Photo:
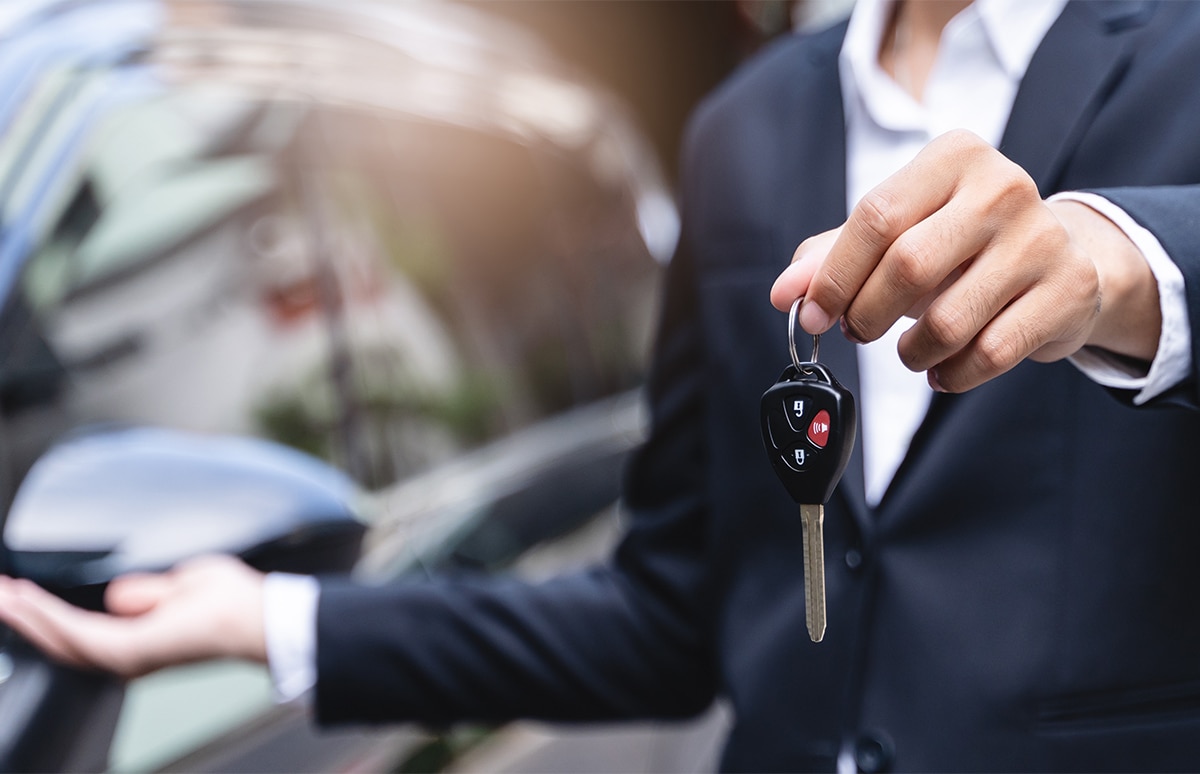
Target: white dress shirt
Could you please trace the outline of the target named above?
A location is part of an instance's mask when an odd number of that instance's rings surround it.
[[[1067,0],[978,0],[950,21],[943,32],[939,52],[925,86],[924,102],[919,104],[878,66],[878,54],[893,0],[857,0],[839,59],[847,124],[847,205],[850,209],[868,191],[906,163],[936,136],[955,128],[967,128],[994,146],[999,143],[1021,80],[1036,48],[1063,8]],[[868,503],[878,504],[926,412],[931,396],[924,374],[911,372],[901,364],[896,349],[898,337],[912,322],[904,318],[882,339],[859,347],[860,382],[865,481]],[[1144,253],[1159,283],[1163,323],[1158,352],[1148,374],[1132,374],[1102,352],[1084,351],[1071,358],[1077,367],[1101,385],[1140,390],[1134,402],[1141,403],[1182,381],[1191,367],[1190,340],[1182,276],[1154,237],[1113,204],[1093,195],[1065,194],[1102,212],[1128,235]],[[316,610],[320,591],[314,578],[273,573],[267,577],[264,594],[266,636],[269,665],[278,701],[292,700],[306,693],[316,681]],[[853,758],[843,755],[839,765],[853,767]]]
[[[306,695],[316,683],[316,617],[319,594],[319,586],[316,577],[281,573],[269,573],[265,578],[263,591],[264,627],[268,665],[276,701],[282,703],[298,699]]]

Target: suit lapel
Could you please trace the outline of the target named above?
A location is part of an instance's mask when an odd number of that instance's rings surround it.
[[[1028,172],[1038,184],[1041,195],[1047,196],[1056,191],[1057,182],[1079,139],[1127,67],[1132,51],[1130,32],[1143,24],[1153,9],[1152,4],[1144,2],[1093,2],[1069,2],[1036,52],[1021,83],[1000,148],[1004,154]]]

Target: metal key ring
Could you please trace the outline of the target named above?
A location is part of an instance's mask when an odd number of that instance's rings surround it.
[[[795,335],[798,319],[798,310],[804,297],[802,296],[793,302],[789,312],[788,335],[789,350],[793,364],[797,370],[807,373],[808,369],[803,368],[803,363],[800,359],[797,352]],[[818,360],[820,334],[813,334],[813,346],[811,359],[807,362],[815,364]]]

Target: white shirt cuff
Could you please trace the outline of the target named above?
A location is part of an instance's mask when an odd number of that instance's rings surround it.
[[[1148,371],[1132,368],[1129,363],[1099,348],[1085,347],[1068,359],[1092,380],[1103,386],[1137,391],[1133,401],[1135,405],[1141,405],[1172,388],[1187,378],[1192,368],[1191,335],[1182,273],[1166,252],[1156,237],[1119,207],[1099,195],[1079,192],[1065,192],[1050,197],[1049,201],[1068,200],[1085,204],[1106,217],[1122,230],[1144,256],[1158,284],[1162,325],[1157,351]]]
[[[312,689],[316,681],[316,620],[319,586],[317,580],[310,576],[279,573],[269,573],[264,580],[264,625],[268,665],[277,702],[284,703],[302,697]]]

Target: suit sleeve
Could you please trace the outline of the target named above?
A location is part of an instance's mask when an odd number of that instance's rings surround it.
[[[707,548],[702,469],[702,356],[694,310],[695,286],[691,261],[683,245],[668,269],[665,300],[648,387],[652,422],[650,435],[626,472],[625,500],[629,513],[629,529],[611,561],[593,570],[535,585],[504,578],[444,578],[370,588],[344,581],[323,583],[317,614],[317,677],[315,705],[319,723],[410,721],[438,724],[466,720],[499,721],[520,717],[559,720],[587,720],[688,716],[707,708],[716,690],[709,633]]]
[[[1180,385],[1147,404],[1152,405],[1165,403],[1200,408],[1199,372],[1200,368],[1200,186],[1157,186],[1101,189],[1094,191],[1119,207],[1154,235],[1183,275],[1192,351],[1192,371]]]

